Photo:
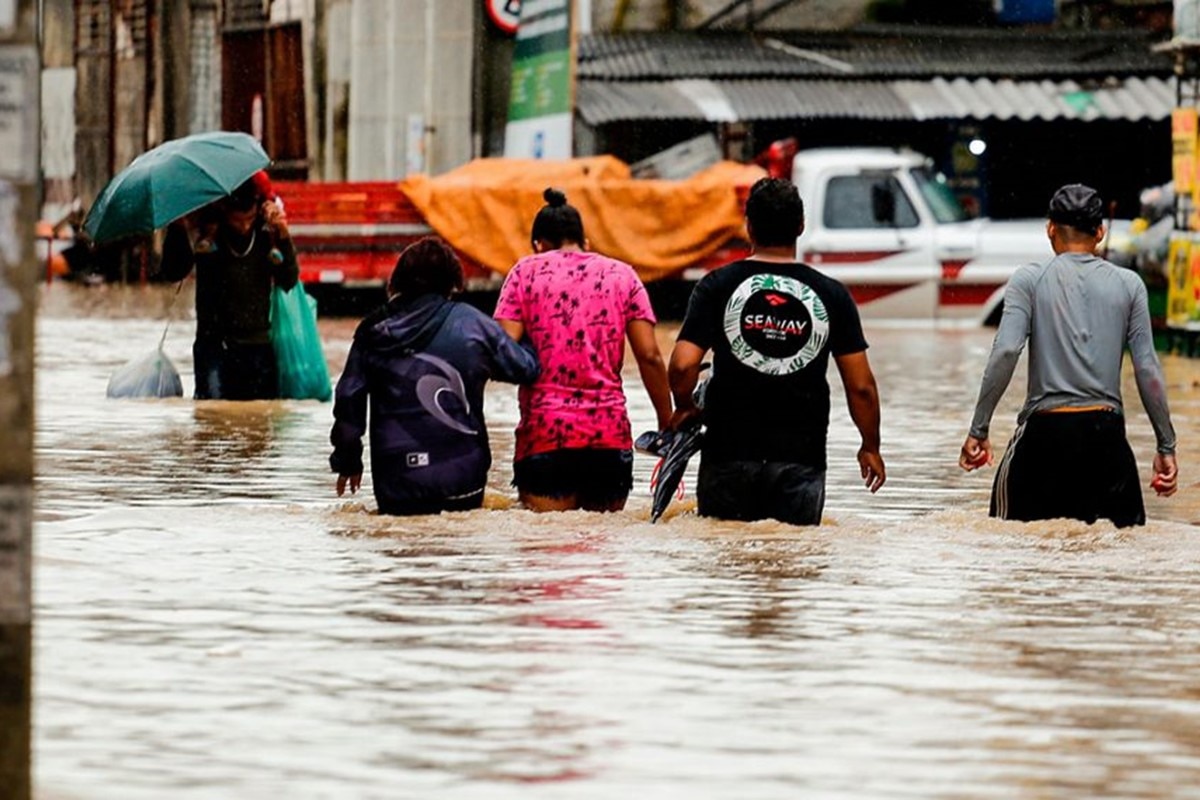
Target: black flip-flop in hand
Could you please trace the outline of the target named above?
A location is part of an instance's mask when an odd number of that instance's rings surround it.
[[[662,458],[666,453],[676,435],[675,431],[667,429],[662,431],[647,431],[638,436],[634,443],[634,448],[639,452]]]

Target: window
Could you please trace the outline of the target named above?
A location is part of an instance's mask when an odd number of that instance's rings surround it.
[[[937,221],[941,223],[950,223],[966,221],[967,216],[961,205],[941,174],[925,168],[919,168],[911,170],[912,176]]]
[[[827,229],[871,229],[910,228],[918,226],[918,217],[911,202],[895,177],[886,173],[865,173],[857,175],[840,176],[831,179],[827,186],[823,220]],[[894,199],[894,213],[892,221],[877,218],[876,211],[880,198],[889,196]]]

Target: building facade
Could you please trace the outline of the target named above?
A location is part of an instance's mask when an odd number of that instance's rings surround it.
[[[1149,165],[1168,162],[1164,91],[1169,94],[1170,61],[1150,55],[1147,30],[1159,25],[1172,4],[1154,0],[1057,0],[1053,23],[1003,24],[993,0],[950,4],[917,0],[574,0],[579,17],[576,154],[608,152],[633,161],[699,134],[713,133],[731,157],[748,158],[777,138],[797,138],[802,146],[839,142],[919,145],[944,165],[965,164],[963,137],[991,139],[992,178],[1007,174],[1041,144],[1066,167],[1105,159],[1104,142],[1117,142],[1124,155],[1113,163],[1125,187],[1158,176]],[[397,180],[413,172],[443,173],[476,157],[503,154],[513,32],[495,21],[496,11],[516,7],[500,0],[42,0],[44,169],[47,206],[64,209],[76,198],[88,206],[112,175],[140,153],[168,139],[219,128],[253,132],[273,157],[276,177],[313,180]],[[905,27],[864,29],[872,19],[943,19],[951,8],[988,22],[979,30]],[[1080,49],[1064,37],[1073,27],[1098,38]],[[1007,0],[1011,11],[1036,7],[1038,0]],[[1005,207],[1004,190],[990,200]],[[1011,97],[1013,88],[1038,97]]]

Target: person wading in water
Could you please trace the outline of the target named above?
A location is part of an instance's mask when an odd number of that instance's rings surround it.
[[[1090,523],[1105,517],[1120,527],[1145,524],[1145,515],[1136,462],[1126,437],[1120,382],[1124,349],[1129,348],[1139,394],[1153,426],[1157,444],[1151,485],[1160,496],[1174,495],[1177,487],[1176,440],[1169,413],[1162,369],[1154,350],[1145,284],[1137,274],[1101,259],[1093,253],[1105,234],[1102,201],[1095,190],[1079,183],[1061,187],[1050,200],[1047,231],[1055,256],[1045,264],[1028,264],[1013,274],[1005,293],[1003,314],[986,367],[971,426],[960,453],[959,466],[969,472],[993,462],[989,425],[996,406],[1005,392],[1026,341],[1030,346],[1028,390],[1015,432],[998,469],[991,496],[990,515],[1010,520],[1079,519]]]

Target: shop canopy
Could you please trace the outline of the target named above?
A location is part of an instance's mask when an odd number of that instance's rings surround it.
[[[932,120],[1166,120],[1175,104],[1172,56],[1155,50],[1156,40],[1143,31],[1098,32],[872,27],[839,32],[682,32],[621,35],[598,34],[581,38],[577,110],[582,120],[592,126],[643,120],[723,122],[799,119]]]

